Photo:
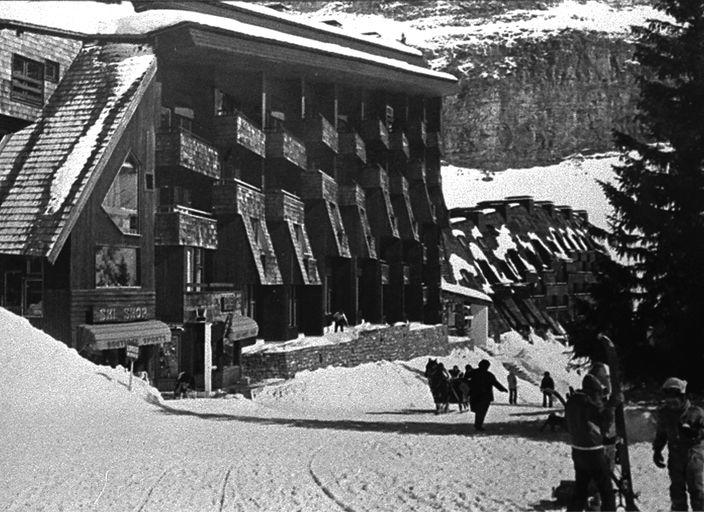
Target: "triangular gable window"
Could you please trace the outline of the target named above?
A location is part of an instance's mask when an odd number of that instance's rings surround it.
[[[121,232],[125,234],[139,234],[138,200],[139,184],[139,169],[136,161],[133,157],[128,156],[123,163],[104,199],[102,203],[102,207]]]

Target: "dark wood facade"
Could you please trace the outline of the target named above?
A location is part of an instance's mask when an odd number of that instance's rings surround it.
[[[330,314],[341,308],[351,321],[392,322],[407,320],[435,323],[440,320],[439,224],[446,217],[439,187],[440,156],[437,145],[442,94],[449,92],[453,82],[420,69],[421,59],[415,52],[349,39],[350,46],[370,54],[366,60],[186,23],[142,38],[155,48],[157,74],[122,136],[111,144],[109,160],[53,264],[21,258],[3,260],[5,267],[25,269],[22,284],[33,278],[36,267],[42,277],[43,314],[33,320],[57,337],[77,344],[79,325],[92,324],[100,306],[137,307],[140,321],[160,320],[170,325],[179,368],[202,373],[203,323],[220,345],[213,362],[222,367],[228,326],[234,314],[249,316],[258,322],[260,336],[268,340],[288,340],[304,334],[322,334]],[[139,192],[138,233],[119,231],[102,204],[121,166],[129,157],[138,171]],[[132,285],[103,289],[96,284],[96,247],[125,247],[137,254],[139,275]],[[283,26],[274,18],[206,4],[194,10],[217,11],[219,16],[253,18],[287,33],[340,44],[347,39],[294,24]],[[151,357],[149,373],[161,374]],[[389,68],[388,58],[399,63]],[[31,316],[28,307],[18,312]]]

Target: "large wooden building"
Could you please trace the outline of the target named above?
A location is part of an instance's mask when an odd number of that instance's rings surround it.
[[[307,24],[258,6],[214,1],[194,2],[135,1],[85,4],[83,16],[72,16],[57,2],[7,3],[0,15],[0,199],[0,261],[2,306],[29,318],[34,324],[94,359],[123,364],[126,344],[144,346],[137,364],[165,386],[183,369],[202,375],[208,339],[212,344],[216,384],[226,385],[238,365],[239,347],[257,335],[268,340],[288,340],[302,334],[321,334],[331,313],[341,308],[352,322],[441,321],[441,228],[448,223],[440,182],[441,97],[455,91],[455,77],[427,69],[418,50],[370,37],[351,35],[328,25]]]

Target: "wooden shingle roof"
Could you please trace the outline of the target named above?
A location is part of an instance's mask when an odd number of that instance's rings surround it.
[[[60,250],[112,152],[155,74],[156,59],[150,46],[119,43],[85,44],[72,64],[36,122],[5,139],[0,150],[0,254],[47,256],[52,263],[57,258]]]

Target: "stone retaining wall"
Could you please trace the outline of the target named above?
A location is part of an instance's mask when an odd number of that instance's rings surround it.
[[[329,366],[353,367],[364,363],[382,360],[408,360],[419,356],[432,355],[440,356],[449,354],[452,349],[466,346],[460,343],[449,343],[446,326],[440,325],[411,330],[407,325],[382,328],[360,332],[359,337],[351,341],[327,345],[314,346],[283,352],[261,352],[242,355],[242,374],[254,382],[269,378],[292,378],[298,371],[313,370]]]

